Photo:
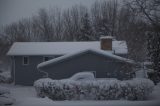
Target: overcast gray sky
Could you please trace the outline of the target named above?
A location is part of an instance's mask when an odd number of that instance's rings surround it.
[[[63,9],[64,8],[68,8],[75,4],[79,4],[80,3],[84,5],[89,6],[95,1],[97,0],[0,0],[0,26],[8,24],[12,22],[18,21],[19,19],[27,17],[30,17],[37,12],[39,8],[49,8],[54,6],[59,7]]]

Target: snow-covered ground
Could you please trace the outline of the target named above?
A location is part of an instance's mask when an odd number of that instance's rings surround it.
[[[34,87],[19,86],[9,85],[4,84],[1,86],[7,87],[11,92],[11,97],[15,98],[16,100],[16,101],[13,106],[160,106],[160,84],[159,84],[155,87],[154,91],[149,97],[147,101],[130,101],[122,100],[98,101],[53,101],[47,98],[40,98],[36,96],[36,92],[34,88]]]

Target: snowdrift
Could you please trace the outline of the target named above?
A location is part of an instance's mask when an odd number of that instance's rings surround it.
[[[68,79],[69,80],[54,80],[47,78],[43,79],[41,79],[36,81],[34,84],[34,86],[37,92],[37,95],[41,97],[45,97],[46,96],[53,100],[118,100],[122,99],[127,100],[143,100],[147,99],[147,96],[152,92],[154,87],[154,83],[150,80],[149,79],[137,78],[131,80],[121,81],[115,79],[107,80],[96,80],[80,81],[76,81]]]
[[[10,97],[10,93],[9,89],[8,89],[4,87],[0,86],[0,106],[3,105],[1,106],[6,105],[12,105],[15,101],[16,100]]]

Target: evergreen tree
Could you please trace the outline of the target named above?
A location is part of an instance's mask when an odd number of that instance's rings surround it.
[[[101,20],[100,19],[98,31],[98,35],[99,35],[102,36],[100,35],[107,36],[111,36],[111,27],[108,21],[109,20],[105,18]]]
[[[160,32],[151,32],[153,33],[149,33],[148,36],[148,50],[150,58],[153,63],[154,74],[152,79],[153,79],[155,83],[159,82],[160,80]]]
[[[97,20],[95,27],[96,35],[95,33],[96,36],[94,37],[98,40],[101,36],[111,36],[111,26],[109,24],[107,19],[105,18]]]
[[[84,18],[83,16],[81,21],[82,23],[81,30],[80,28],[81,33],[78,39],[78,40],[83,41],[95,40],[94,39],[94,37],[92,28],[90,20],[88,13],[87,12],[84,16]]]

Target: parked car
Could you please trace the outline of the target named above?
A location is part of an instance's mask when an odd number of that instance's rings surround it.
[[[79,81],[91,80],[95,80],[94,74],[91,72],[81,72],[74,74],[70,79],[69,77],[70,80]]]

